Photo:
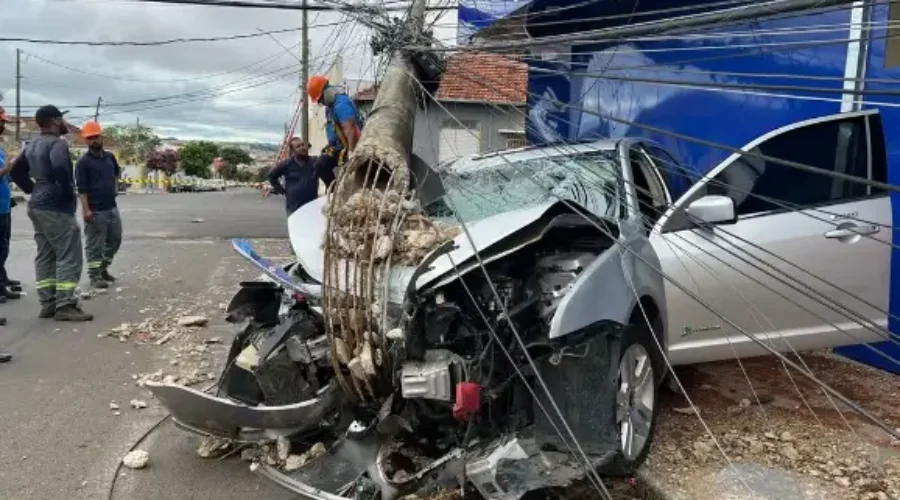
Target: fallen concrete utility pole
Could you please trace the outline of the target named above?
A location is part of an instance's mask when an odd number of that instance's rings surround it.
[[[388,355],[386,332],[398,323],[388,319],[386,294],[392,265],[416,265],[427,252],[455,234],[454,228],[438,227],[425,216],[414,197],[409,166],[412,152],[413,131],[420,86],[412,54],[398,47],[392,54],[390,62],[358,144],[341,170],[325,211],[328,219],[324,247],[323,309],[331,352],[331,362],[341,387],[355,400],[377,406],[392,392]],[[426,0],[415,0],[401,31],[401,40],[391,40],[395,47],[409,46],[405,42],[423,39]]]

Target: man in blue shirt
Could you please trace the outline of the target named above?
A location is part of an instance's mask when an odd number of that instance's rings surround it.
[[[0,145],[0,280],[2,280],[2,288],[5,292],[8,280],[5,269],[5,263],[9,255],[10,226],[11,192],[8,180],[8,173],[11,167],[7,164],[4,149]],[[5,131],[5,125],[8,120],[7,116],[3,107],[0,107],[0,135]],[[0,352],[0,363],[4,363],[10,361],[12,357],[9,353]],[[6,325],[6,319],[0,316],[0,326]],[[7,297],[3,297],[4,302]]]
[[[9,251],[11,235],[11,219],[12,197],[8,174],[13,163],[7,160],[5,152],[0,146],[0,303],[4,303],[9,299],[20,299],[21,282],[9,278],[6,271],[5,265],[9,255]],[[8,119],[4,109],[0,106],[0,135],[4,132]]]
[[[82,130],[82,138],[89,144],[89,149],[75,164],[75,174],[84,222],[85,249],[89,278],[92,287],[99,289],[109,288],[109,283],[117,281],[107,270],[122,244],[122,223],[117,206],[116,198],[118,193],[117,184],[122,171],[114,155],[103,148],[102,130],[98,123],[92,121],[85,124]]]
[[[268,180],[273,189],[273,193],[286,195],[286,209],[288,216],[302,206],[318,197],[319,179],[323,181],[328,188],[335,179],[333,169],[321,168],[321,163],[308,156],[308,144],[300,138],[295,137],[290,140],[291,156],[274,167],[268,174]]]
[[[363,125],[363,120],[355,104],[342,87],[330,85],[326,77],[319,75],[311,77],[306,88],[311,100],[325,107],[326,121],[326,133],[328,145],[317,160],[317,170],[333,170],[344,163],[347,157],[355,148],[361,136]]]

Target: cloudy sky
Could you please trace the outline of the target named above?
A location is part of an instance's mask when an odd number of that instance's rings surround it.
[[[247,39],[144,47],[124,46],[72,46],[0,41],[0,92],[9,114],[14,114],[16,48],[22,49],[22,115],[32,116],[36,107],[50,102],[70,111],[71,121],[77,125],[90,118],[99,95],[103,98],[100,120],[103,125],[140,122],[154,128],[160,136],[227,140],[278,142],[298,100],[300,35],[298,31]],[[149,41],[188,37],[213,37],[298,28],[301,17],[300,11],[153,4],[135,0],[2,0],[2,36],[60,40]],[[367,45],[371,31],[345,15],[333,12],[309,13],[311,48],[311,73],[329,68],[337,54],[343,54],[344,79],[373,79],[375,61]],[[454,37],[456,17],[451,11],[440,18],[436,36],[445,40]]]

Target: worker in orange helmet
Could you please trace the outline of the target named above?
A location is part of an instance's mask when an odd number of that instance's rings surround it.
[[[77,185],[84,221],[85,251],[91,287],[101,289],[108,288],[110,283],[116,279],[107,271],[121,245],[123,229],[116,200],[121,169],[115,156],[104,149],[101,126],[92,120],[82,127],[82,138],[87,142],[89,149],[77,162],[75,167]]]
[[[312,76],[307,85],[307,92],[312,101],[325,107],[326,117],[326,133],[328,144],[316,162],[318,170],[333,170],[344,163],[349,154],[353,152],[361,136],[363,125],[361,114],[353,101],[347,94],[343,87],[331,85],[326,77],[321,75]]]

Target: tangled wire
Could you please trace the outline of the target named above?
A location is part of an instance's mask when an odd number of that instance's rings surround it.
[[[427,254],[446,240],[454,237],[460,232],[457,227],[434,222],[426,216],[410,188],[410,174],[406,162],[393,162],[389,168],[384,161],[367,159],[367,155],[355,155],[341,171],[329,200],[324,209],[328,221],[324,245],[325,261],[323,310],[326,318],[326,330],[330,341],[332,365],[342,389],[355,400],[379,405],[392,391],[391,373],[381,368],[390,366],[386,334],[390,327],[387,312],[388,287],[392,266],[414,266]]]

